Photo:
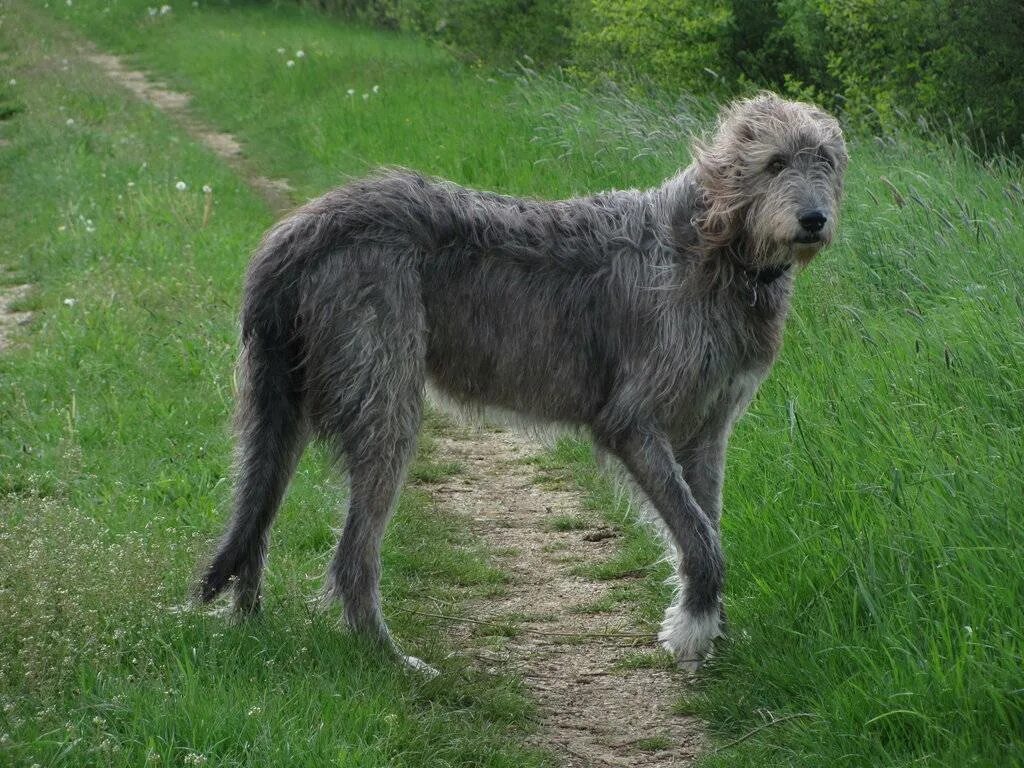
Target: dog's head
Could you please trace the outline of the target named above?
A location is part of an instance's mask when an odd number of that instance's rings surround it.
[[[835,237],[844,174],[848,158],[840,126],[834,118],[814,106],[766,93],[734,103],[724,110],[711,141],[695,145],[695,166],[704,197],[702,210],[694,222],[706,247],[735,247],[736,255],[753,268],[809,261]]]

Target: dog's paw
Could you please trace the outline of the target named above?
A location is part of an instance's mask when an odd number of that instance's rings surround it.
[[[666,611],[658,636],[662,646],[674,656],[680,666],[687,671],[694,672],[702,665],[710,652],[715,638],[722,636],[722,627],[719,612],[716,610],[705,614],[697,615],[692,614],[681,605],[671,605]]]
[[[400,661],[409,672],[419,675],[428,680],[434,679],[440,674],[439,670],[420,659],[416,657],[407,655],[399,655]]]

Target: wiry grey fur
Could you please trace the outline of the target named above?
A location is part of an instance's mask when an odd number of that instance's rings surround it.
[[[231,524],[200,584],[201,599],[210,601],[231,584],[239,611],[257,609],[269,529],[298,458],[311,436],[324,440],[347,468],[350,480],[349,511],[328,579],[328,593],[342,601],[349,626],[391,644],[379,607],[380,543],[416,440],[426,379],[460,402],[504,407],[534,418],[587,427],[599,447],[620,459],[661,517],[679,560],[680,592],[667,613],[660,638],[681,660],[700,660],[720,631],[724,563],[718,532],[726,441],[779,351],[796,270],[833,239],[847,156],[837,121],[811,106],[765,94],[727,108],[710,143],[696,145],[694,163],[656,189],[617,191],[552,203],[470,190],[403,170],[390,170],[332,191],[296,211],[269,232],[249,265],[243,299],[236,488]]]

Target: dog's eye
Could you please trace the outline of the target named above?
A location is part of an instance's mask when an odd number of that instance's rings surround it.
[[[784,158],[777,156],[770,161],[766,167],[766,172],[772,175],[776,175],[782,172],[786,167],[786,162]]]
[[[830,168],[835,169],[835,161],[829,153],[823,149],[819,149],[817,153],[817,157],[822,161]]]

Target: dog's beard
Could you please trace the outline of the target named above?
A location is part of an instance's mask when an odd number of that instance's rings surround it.
[[[790,261],[797,264],[802,268],[807,267],[826,245],[824,241],[807,244],[801,243],[793,243],[790,248],[791,257]]]

